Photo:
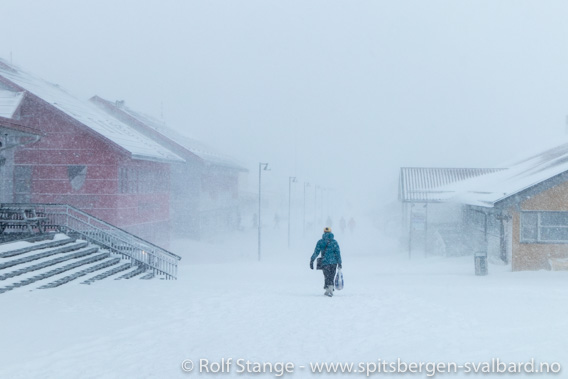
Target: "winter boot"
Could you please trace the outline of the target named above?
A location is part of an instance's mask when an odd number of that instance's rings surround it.
[[[333,287],[334,286],[331,285],[327,286],[326,290],[325,295],[331,297],[333,296]]]

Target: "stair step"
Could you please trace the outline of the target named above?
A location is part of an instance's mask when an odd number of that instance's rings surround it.
[[[97,252],[100,249],[97,247],[90,247],[65,256],[56,258],[48,261],[25,267],[15,271],[13,271],[0,275],[0,281],[17,276],[30,272],[42,269],[69,260],[83,257]]]
[[[116,280],[125,279],[129,279],[141,274],[145,272],[147,268],[140,266],[138,268],[121,276],[117,278],[114,279]]]
[[[21,281],[2,288],[0,288],[0,294],[14,289],[22,286],[26,285],[57,275],[84,265],[92,263],[108,258],[110,255],[110,253],[106,252],[93,256],[89,257],[80,261],[68,264],[50,271]]]
[[[89,285],[96,281],[101,280],[118,273],[128,269],[132,267],[130,263],[126,263],[122,265],[121,265],[91,278],[80,283],[83,284],[87,284]]]
[[[119,258],[113,258],[106,261],[93,266],[87,268],[78,272],[42,286],[38,287],[40,289],[54,288],[69,282],[78,278],[102,269],[118,264],[122,260]]]
[[[42,234],[38,234],[28,235],[28,233],[5,233],[0,234],[0,242],[1,240],[3,245],[4,243],[25,242],[37,242],[47,240],[53,240],[57,233],[51,232],[47,232]]]
[[[61,247],[41,253],[17,259],[3,263],[0,263],[0,270],[12,267],[21,264],[48,257],[54,255],[68,252],[80,249],[86,247],[89,243],[85,241],[65,245]]]
[[[32,243],[30,246],[1,253],[0,254],[0,258],[6,258],[27,253],[36,250],[54,247],[61,246],[66,244],[75,242],[77,240],[73,238],[67,238],[44,243]],[[16,243],[15,241],[10,243]]]
[[[154,278],[155,274],[152,272],[149,273],[145,275],[140,277],[139,279],[144,280],[148,280]]]

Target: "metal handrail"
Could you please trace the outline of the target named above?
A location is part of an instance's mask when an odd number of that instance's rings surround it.
[[[154,274],[164,274],[167,279],[177,279],[177,267],[181,257],[170,252],[145,240],[95,217],[68,204],[12,203],[2,203],[0,207],[32,208],[48,217],[47,226],[55,227],[63,231],[79,234],[82,238],[122,255],[128,257],[136,262],[153,270]]]

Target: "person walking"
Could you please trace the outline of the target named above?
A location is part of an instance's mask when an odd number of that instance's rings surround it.
[[[313,263],[321,252],[321,266],[324,276],[324,283],[325,295],[331,297],[333,296],[334,286],[334,279],[337,267],[342,268],[342,263],[339,245],[335,239],[330,227],[325,227],[323,236],[317,243],[313,254],[310,260],[310,267],[313,271]]]
[[[356,223],[352,216],[348,222],[348,226],[349,228],[351,233],[355,232],[354,231],[354,227],[355,229]]]
[[[340,220],[341,235],[345,233],[345,229],[347,224],[345,218],[342,216]]]

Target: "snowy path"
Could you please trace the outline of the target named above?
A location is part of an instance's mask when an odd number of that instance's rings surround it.
[[[0,378],[131,378],[250,377],[254,375],[236,375],[234,363],[230,374],[212,374],[184,373],[179,366],[184,359],[198,360],[202,358],[217,362],[228,358],[264,362],[294,362],[296,373],[283,375],[296,378],[318,377],[309,371],[309,362],[375,362],[379,359],[393,361],[399,358],[407,362],[480,362],[498,358],[504,361],[568,362],[565,356],[568,330],[566,272],[535,272],[509,273],[507,267],[491,265],[489,277],[474,277],[472,257],[416,259],[412,261],[383,242],[375,247],[341,241],[346,287],[331,299],[324,296],[322,272],[308,270],[312,242],[301,248],[271,250],[267,241],[262,263],[257,262],[253,236],[235,242],[230,240],[218,246],[179,240],[172,250],[184,257],[178,281],[105,281],[89,286],[73,283],[51,290],[0,294],[0,331],[1,339]],[[274,373],[254,377],[275,377]],[[410,377],[427,377],[425,373]]]

